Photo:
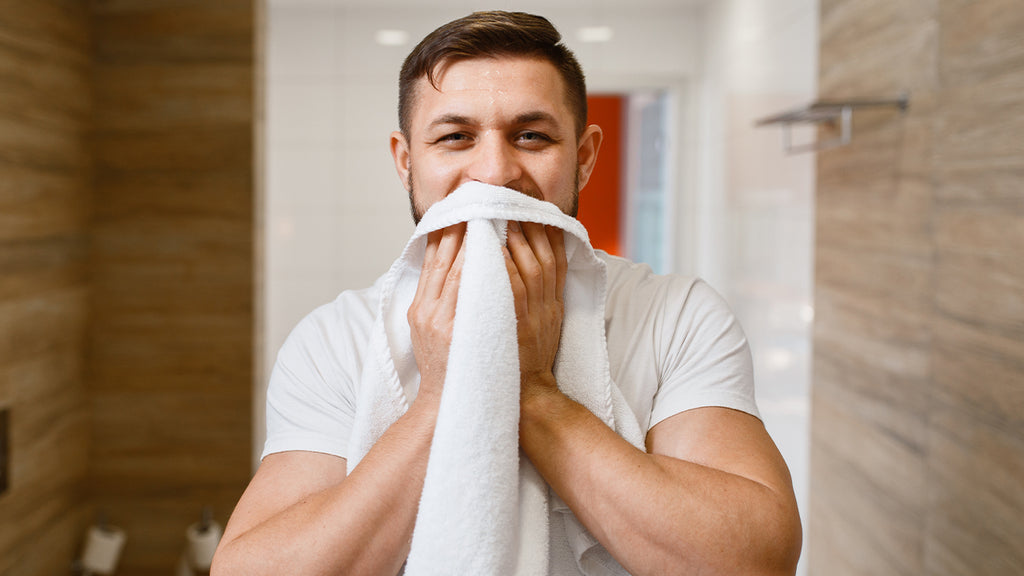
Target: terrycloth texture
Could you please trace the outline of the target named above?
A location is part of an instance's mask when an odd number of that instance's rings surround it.
[[[405,390],[415,389],[419,382],[405,315],[416,291],[428,233],[461,222],[467,222],[464,260],[446,378],[406,574],[547,575],[560,567],[550,566],[548,544],[570,547],[578,570],[590,576],[626,574],[553,493],[518,448],[519,370],[514,302],[502,252],[507,220],[537,222],[565,229],[568,268],[562,333],[554,373],[561,389],[642,450],[642,436],[638,422],[610,377],[604,331],[605,265],[595,255],[583,226],[553,205],[504,188],[472,182],[460,188],[426,212],[408,245],[386,276],[381,290],[380,311],[372,333],[368,359],[358,393],[348,464],[351,472],[385,430],[408,409]],[[562,527],[549,535],[549,523]],[[558,514],[558,522],[551,522],[551,514]]]

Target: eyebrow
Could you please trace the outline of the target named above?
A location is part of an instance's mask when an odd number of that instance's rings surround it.
[[[551,114],[547,112],[538,110],[520,114],[513,119],[513,124],[518,125],[528,124],[536,122],[547,122],[558,125],[557,119]],[[438,117],[430,123],[429,127],[433,127],[450,124],[467,126],[479,123],[467,116],[453,113],[449,113]]]
[[[469,117],[457,114],[444,114],[431,122],[429,127],[434,127],[447,124],[464,125],[472,125],[477,123],[472,120]]]
[[[527,124],[537,122],[548,122],[557,125],[558,123],[555,117],[548,112],[540,111],[533,111],[517,115],[514,120],[515,124]]]

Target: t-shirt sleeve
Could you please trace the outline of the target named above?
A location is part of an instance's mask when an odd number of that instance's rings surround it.
[[[261,458],[273,453],[295,450],[319,452],[346,457],[349,435],[354,417],[353,391],[358,371],[353,369],[357,364],[350,347],[330,330],[333,324],[324,320],[330,309],[324,306],[303,319],[293,330],[280,350],[268,384],[266,411],[267,438]]]
[[[666,321],[660,330],[661,358],[661,381],[654,399],[650,426],[678,413],[695,408],[712,406],[736,409],[760,418],[755,400],[753,366],[748,343],[742,328],[724,300],[705,282],[696,279],[691,286],[680,306],[666,311]]]

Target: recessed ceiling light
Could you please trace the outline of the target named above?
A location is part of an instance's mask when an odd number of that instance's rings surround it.
[[[613,29],[608,26],[596,26],[594,27],[583,27],[579,29],[577,35],[579,40],[586,43],[607,42],[611,40],[613,36]]]
[[[375,42],[384,46],[398,46],[405,45],[409,39],[409,33],[403,30],[391,29],[380,29],[375,34]]]

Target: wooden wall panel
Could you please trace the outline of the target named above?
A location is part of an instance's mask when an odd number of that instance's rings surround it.
[[[936,123],[935,159],[937,204],[933,219],[936,252],[935,267],[933,368],[936,406],[932,420],[929,468],[936,478],[929,497],[936,503],[928,524],[927,570],[934,575],[1024,574],[1024,402],[1024,137],[1024,8],[1012,0],[963,1],[944,0],[940,10],[943,93]]]
[[[931,272],[930,211],[934,200],[930,177],[930,124],[927,106],[918,106],[918,93],[934,93],[936,80],[934,23],[928,5],[854,0],[822,3],[820,95],[824,98],[896,95],[907,89],[907,79],[916,86],[914,106],[907,116],[891,111],[855,115],[854,142],[848,147],[818,154],[815,309],[811,468],[811,510],[807,536],[810,574],[916,575],[922,573],[924,517],[927,504],[925,457],[927,442]]]
[[[250,468],[253,271],[253,2],[50,0],[0,3],[0,406],[11,411],[11,488],[0,497],[0,575],[66,574],[97,508],[129,534],[119,574],[171,573],[184,546],[184,530],[208,504],[223,523],[248,480]]]
[[[0,407],[10,409],[10,488],[0,498],[0,575],[66,574],[91,515],[84,490],[90,446],[90,414],[84,374],[89,300],[88,277],[88,226],[90,199],[90,170],[88,132],[91,111],[89,15],[84,3],[56,1],[4,3],[0,17]]]
[[[202,505],[212,505],[217,519],[224,523],[250,476],[253,296],[253,7],[251,0],[218,2],[122,0],[92,3],[95,40],[95,213],[91,267],[95,297],[90,370],[94,416],[94,454],[90,486],[97,503],[129,536],[119,575],[170,573],[184,548],[186,526],[198,519]]]
[[[911,109],[905,116],[859,112],[852,146],[818,155],[816,306],[812,443],[811,521],[807,531],[811,574],[1024,574],[1024,492],[1020,488],[1024,472],[1024,193],[1024,138],[1024,11],[1015,0],[917,0],[896,3],[879,0],[826,0],[822,3],[820,95],[825,98],[886,97],[910,91]]]

